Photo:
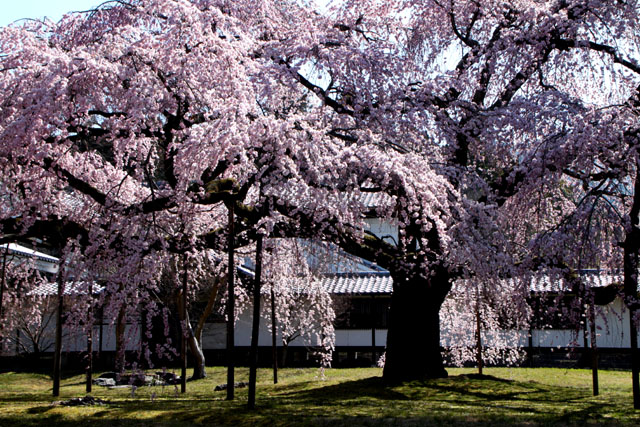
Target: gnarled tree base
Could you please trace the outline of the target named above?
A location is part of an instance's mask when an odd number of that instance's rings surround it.
[[[390,310],[390,319],[387,340],[387,345],[383,378],[386,383],[395,383],[405,381],[448,377],[447,372],[444,367],[440,344],[440,330],[439,311],[444,297],[441,292],[433,291],[423,282],[406,282],[394,287]]]

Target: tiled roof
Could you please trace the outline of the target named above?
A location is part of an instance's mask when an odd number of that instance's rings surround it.
[[[86,282],[76,281],[78,282],[69,282],[65,283],[64,295],[87,295],[89,284]],[[54,296],[58,294],[58,285],[54,282],[49,282],[35,288],[27,294],[33,296]],[[105,287],[93,283],[93,288],[92,290],[93,294],[98,294],[104,291]]]
[[[333,294],[391,294],[393,289],[393,280],[389,273],[350,273],[331,275],[322,279],[322,283],[323,287]],[[565,282],[559,278],[554,278],[548,275],[542,275],[531,278],[530,287],[531,292],[566,292],[570,290]],[[582,278],[589,288],[604,287],[622,281],[622,276],[614,274],[590,274],[582,274]],[[461,282],[457,282],[457,286],[464,286]]]
[[[68,208],[75,210],[79,210],[84,206],[84,202],[81,197],[71,191],[65,191],[60,194],[60,199],[63,204]]]
[[[369,208],[375,208],[390,205],[393,201],[391,197],[387,194],[382,192],[363,192],[360,199],[363,205]]]
[[[381,274],[360,273],[362,274],[341,274],[329,276],[322,279],[322,285],[330,294],[391,294],[392,291],[393,281],[389,273]]]
[[[531,277],[530,288],[531,292],[566,292],[570,291],[570,284],[566,282],[559,277],[555,277],[547,275],[541,275]],[[614,283],[621,283],[623,279],[622,274],[614,274],[608,273],[598,274],[589,273],[581,275],[580,278],[588,288],[595,288],[608,286]]]
[[[58,258],[48,255],[44,253],[33,250],[24,246],[13,243],[9,243],[8,246],[9,252],[20,256],[33,257],[40,260],[49,262],[54,263],[58,263]],[[5,251],[4,250],[7,246],[7,244],[0,245],[1,250],[0,253]]]

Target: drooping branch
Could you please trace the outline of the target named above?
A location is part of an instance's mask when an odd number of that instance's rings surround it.
[[[349,116],[355,116],[357,112],[347,107],[330,96],[325,90],[318,86],[312,83],[299,72],[295,72],[294,77],[306,88],[313,93],[328,106],[333,109],[336,113],[341,114],[345,114]],[[289,68],[292,68],[287,64],[285,65]]]
[[[615,63],[621,65],[637,74],[640,74],[640,65],[632,60],[623,58],[619,53],[617,49],[609,45],[593,42],[594,41],[559,38],[553,40],[554,45],[560,50],[568,50],[573,48],[582,49],[589,49],[598,52],[605,53],[610,56],[611,60]]]

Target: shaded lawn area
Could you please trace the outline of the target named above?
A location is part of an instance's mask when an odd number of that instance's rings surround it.
[[[450,377],[446,379],[412,382],[386,388],[381,381],[381,368],[326,370],[324,380],[318,369],[285,369],[280,371],[278,386],[271,383],[271,370],[260,369],[256,412],[246,410],[247,388],[236,390],[236,402],[225,401],[226,391],[213,392],[213,387],[226,381],[225,368],[208,368],[208,379],[188,383],[186,395],[177,394],[178,389],[172,386],[141,387],[132,395],[129,389],[108,389],[95,386],[92,395],[110,401],[106,406],[68,407],[52,405],[51,380],[47,375],[10,373],[0,374],[0,425],[13,426],[40,424],[107,426],[132,425],[187,425],[204,424],[227,425],[338,425],[348,426],[409,425],[548,424],[554,425],[615,424],[640,425],[640,412],[632,409],[631,382],[629,372],[600,371],[601,396],[591,397],[591,372],[585,370],[534,368],[488,368],[484,378],[478,378],[472,369],[449,369]],[[63,380],[59,401],[84,396],[84,376],[73,376]],[[249,370],[240,368],[236,373],[236,381],[247,381]]]

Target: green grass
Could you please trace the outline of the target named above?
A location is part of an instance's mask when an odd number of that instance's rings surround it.
[[[88,425],[92,427],[128,425],[187,425],[204,424],[227,425],[368,425],[477,425],[481,424],[554,425],[614,424],[640,425],[640,412],[632,409],[630,376],[628,372],[600,371],[601,396],[591,396],[591,373],[586,370],[527,368],[488,368],[484,378],[475,378],[473,369],[449,369],[450,378],[408,383],[386,388],[380,379],[381,369],[360,369],[327,370],[323,380],[318,369],[286,369],[280,371],[280,384],[271,384],[271,370],[259,370],[258,409],[252,412],[246,409],[247,389],[236,389],[236,401],[225,401],[226,392],[213,392],[214,385],[226,383],[226,370],[217,367],[208,369],[208,379],[188,383],[186,395],[177,394],[174,387],[141,387],[132,398],[130,390],[116,389],[111,390],[95,386],[92,395],[110,401],[106,406],[80,407],[65,407],[52,404],[51,379],[46,375],[14,373],[0,374],[0,426],[35,425]],[[59,401],[84,396],[84,376],[74,376],[63,380]],[[247,381],[248,369],[236,369],[236,381]]]

